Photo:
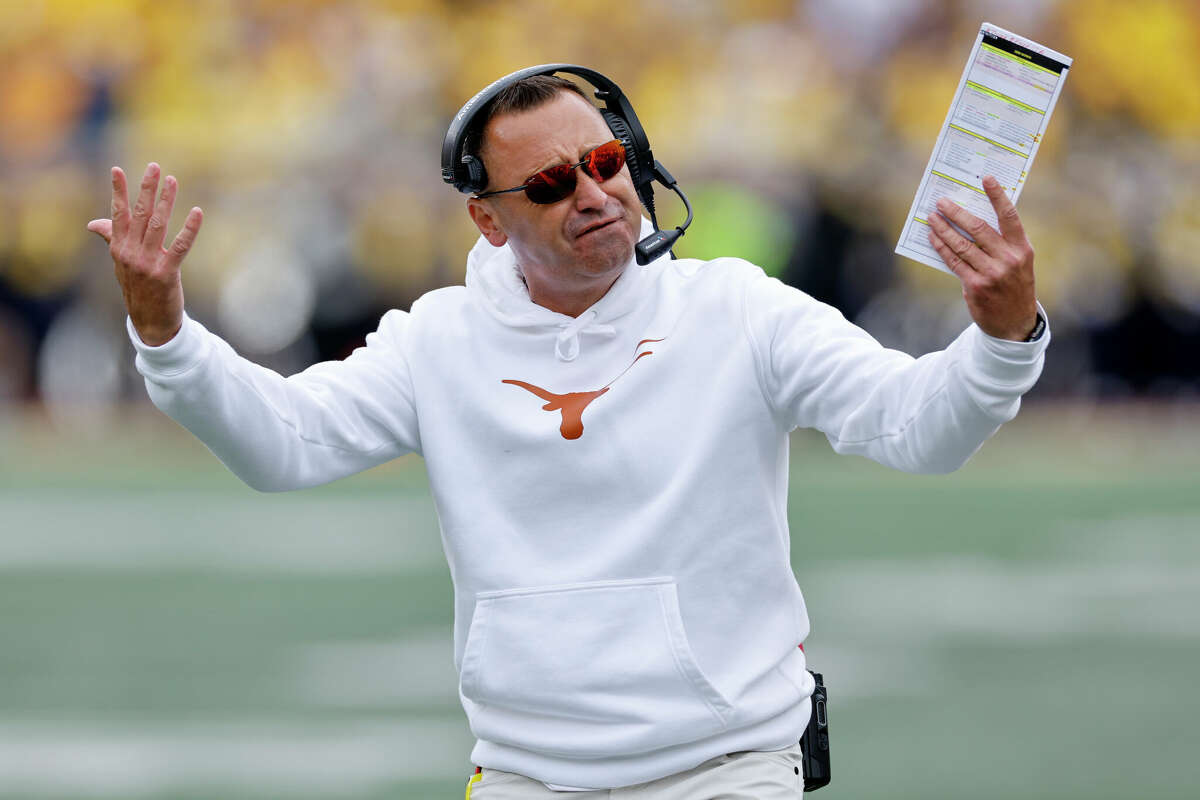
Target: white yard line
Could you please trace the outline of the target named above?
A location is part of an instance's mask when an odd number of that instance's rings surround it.
[[[425,721],[389,722],[367,721],[314,723],[269,721],[194,724],[179,722],[156,724],[6,720],[0,723],[0,794],[29,796],[69,793],[81,797],[136,797],[171,791],[205,789],[214,797],[234,791],[341,797],[370,791],[396,781],[430,779],[470,773],[469,751],[474,742],[464,722],[436,719]]]
[[[448,626],[445,631],[402,639],[337,641],[305,646],[295,653],[289,681],[293,695],[300,704],[320,707],[393,709],[442,703],[457,710],[459,702],[457,674],[454,667],[451,631]]]
[[[0,571],[53,569],[128,570],[194,569],[229,572],[336,573],[408,572],[444,568],[445,562],[436,520],[428,504],[368,496],[293,496],[284,503],[270,497],[178,492],[130,495],[40,491],[36,492],[0,492]]]
[[[1125,637],[1200,638],[1200,564],[1135,561],[1108,563],[1011,563],[958,556],[917,560],[821,564],[802,577],[815,635],[838,638],[853,630],[855,638],[926,643],[957,637],[1032,642],[1112,635]]]

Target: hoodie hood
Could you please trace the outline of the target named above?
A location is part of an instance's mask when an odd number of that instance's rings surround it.
[[[616,335],[615,321],[632,311],[645,299],[651,273],[661,268],[660,262],[671,259],[668,253],[643,268],[632,257],[610,289],[592,306],[575,318],[533,303],[515,260],[515,256],[508,244],[495,248],[481,235],[468,255],[465,285],[469,293],[496,319],[509,327],[550,330],[559,330],[555,342],[555,356],[562,361],[572,361],[579,355],[581,335],[612,337]],[[650,221],[642,217],[640,236],[645,237],[655,231]]]

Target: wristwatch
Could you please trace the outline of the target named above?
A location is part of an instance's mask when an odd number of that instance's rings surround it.
[[[1046,321],[1040,312],[1038,311],[1035,326],[1027,338],[1022,341],[1026,342],[1035,342],[1041,338],[1046,329]]]

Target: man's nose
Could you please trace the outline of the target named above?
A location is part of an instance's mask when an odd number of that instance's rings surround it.
[[[578,210],[602,209],[606,206],[607,195],[601,186],[581,167],[577,172],[577,184],[573,197]]]

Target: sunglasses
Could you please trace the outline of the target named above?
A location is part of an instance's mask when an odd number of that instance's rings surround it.
[[[569,197],[577,187],[576,167],[584,167],[592,178],[599,183],[614,177],[626,163],[626,151],[620,140],[614,139],[587,152],[580,162],[573,164],[561,164],[546,168],[529,177],[522,185],[507,189],[486,192],[476,195],[476,199],[520,191],[524,191],[528,199],[535,204],[552,204]]]

